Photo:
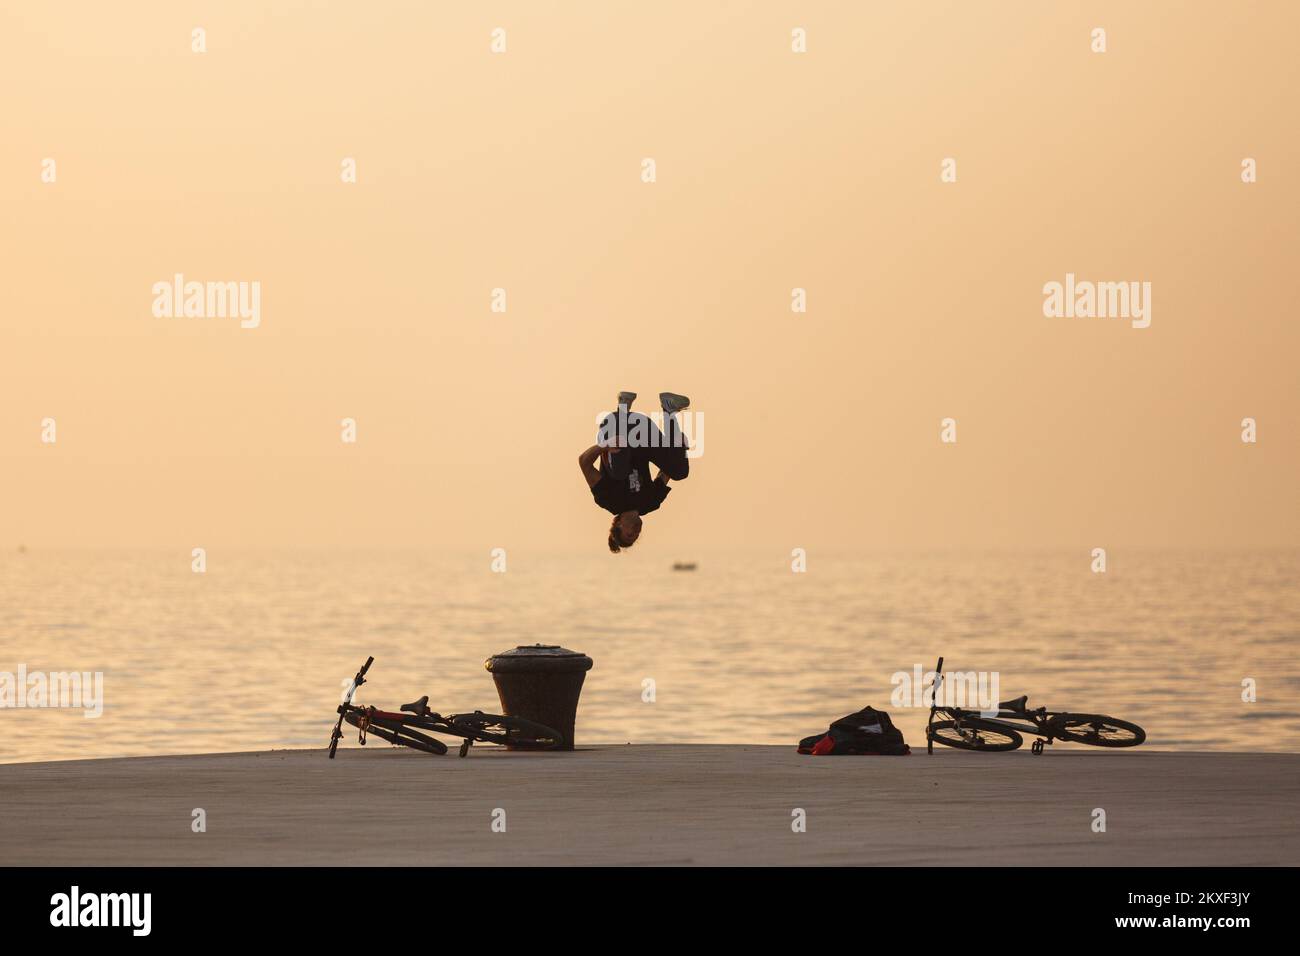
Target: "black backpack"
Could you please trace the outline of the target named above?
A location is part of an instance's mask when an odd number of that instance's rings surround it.
[[[798,752],[802,754],[825,755],[909,755],[910,750],[901,733],[892,723],[888,714],[867,706],[861,710],[834,721],[826,733],[805,738],[799,742]]]

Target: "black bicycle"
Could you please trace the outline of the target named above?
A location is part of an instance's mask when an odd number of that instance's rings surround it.
[[[1139,725],[1105,715],[1050,711],[1043,707],[1032,710],[1027,707],[1027,695],[999,703],[997,717],[984,717],[980,711],[937,705],[943,680],[941,656],[937,666],[927,730],[927,752],[932,753],[934,743],[965,750],[984,752],[1003,752],[1017,750],[1023,743],[1022,731],[1039,735],[1030,748],[1036,756],[1056,739],[1094,746],[1118,748],[1136,746],[1144,742],[1147,734]],[[936,713],[950,719],[935,721]]]
[[[341,728],[344,721],[359,729],[359,744],[365,745],[370,734],[389,742],[436,755],[445,755],[448,747],[430,733],[461,737],[459,756],[464,758],[475,741],[504,745],[512,749],[551,750],[564,746],[563,735],[551,728],[522,718],[476,712],[444,716],[429,709],[427,695],[414,702],[402,705],[399,712],[384,711],[371,706],[356,706],[351,703],[357,689],[366,682],[366,674],[374,659],[370,656],[354,678],[337,710],[339,716],[330,740],[328,752],[331,759],[335,758],[338,742],[343,736]]]

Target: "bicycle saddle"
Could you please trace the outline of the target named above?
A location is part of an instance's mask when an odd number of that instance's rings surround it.
[[[400,710],[418,715],[424,715],[427,711],[428,695],[424,695],[416,701],[401,705]]]
[[[1023,711],[1027,709],[1027,695],[1022,695],[1021,697],[1011,700],[999,703],[999,709],[1015,711]]]

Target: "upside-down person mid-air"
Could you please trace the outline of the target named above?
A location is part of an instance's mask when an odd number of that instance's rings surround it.
[[[579,455],[579,464],[597,505],[614,515],[606,543],[613,554],[632,546],[641,534],[642,516],[658,509],[670,491],[668,480],[684,480],[688,475],[687,442],[675,415],[689,407],[689,398],[669,392],[659,393],[667,437],[648,416],[629,411],[637,394],[630,392],[619,392],[617,410],[606,415],[598,426],[597,443]],[[658,475],[651,479],[650,464],[657,466]]]

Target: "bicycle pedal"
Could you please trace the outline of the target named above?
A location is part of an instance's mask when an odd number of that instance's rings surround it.
[[[459,752],[459,757],[463,758],[466,757],[473,741],[467,739],[460,745]]]
[[[1035,755],[1041,755],[1044,750],[1045,741],[1042,739],[1036,739],[1031,746],[1031,752]]]

